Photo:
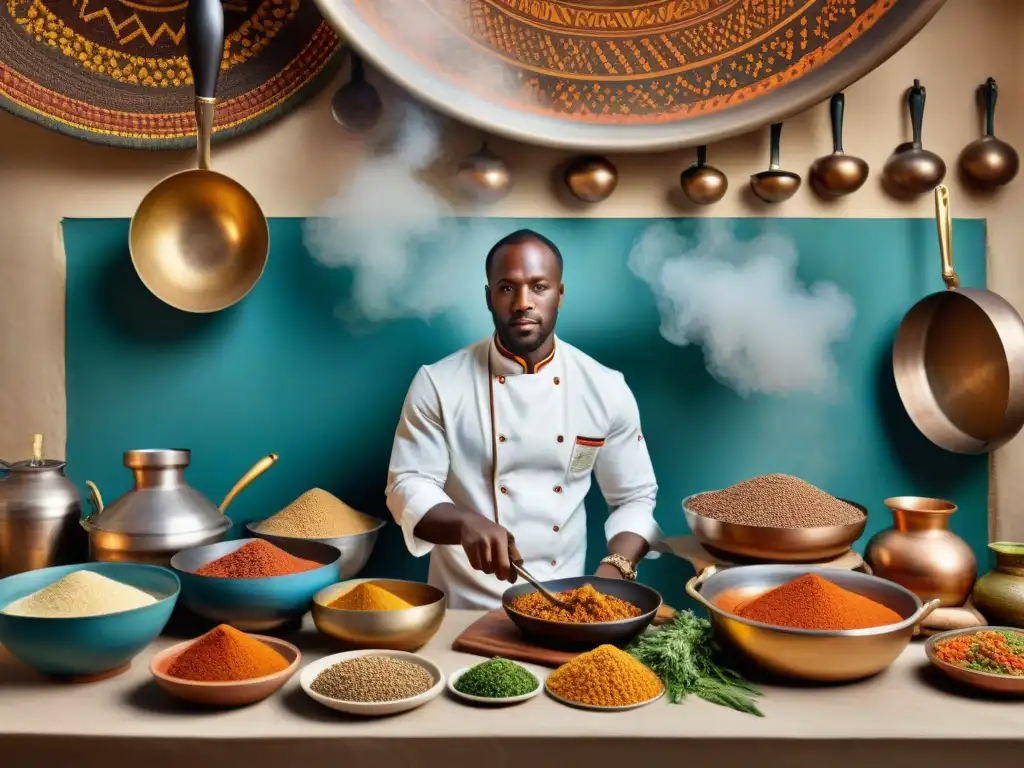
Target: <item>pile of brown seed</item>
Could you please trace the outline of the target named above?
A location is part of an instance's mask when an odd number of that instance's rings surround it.
[[[335,700],[355,702],[390,702],[414,697],[431,689],[434,684],[433,676],[422,666],[405,660],[383,655],[368,655],[340,662],[328,668],[315,677],[310,686],[311,690],[321,695]]]
[[[786,474],[771,474],[752,478],[721,490],[701,494],[691,499],[686,506],[704,517],[728,523],[780,528],[806,528],[852,524],[865,518],[861,510],[834,497],[801,479]]]

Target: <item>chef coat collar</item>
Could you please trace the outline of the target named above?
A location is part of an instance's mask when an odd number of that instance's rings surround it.
[[[527,361],[508,350],[501,342],[496,332],[491,343],[490,354],[492,371],[496,375],[508,375],[527,374],[531,373]],[[550,354],[536,365],[532,373],[538,373],[549,368],[555,357],[558,342],[556,337]]]

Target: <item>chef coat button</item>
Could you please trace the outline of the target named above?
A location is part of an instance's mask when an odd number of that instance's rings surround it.
[[[553,381],[555,385],[559,385],[560,384],[560,380],[557,376],[553,378]]]
[[[499,435],[498,440],[500,443],[504,443],[506,441],[506,437],[503,435]]]
[[[503,494],[507,494],[507,488],[503,486],[500,488],[500,492]]]
[[[560,528],[558,525],[554,525],[553,527],[553,531],[556,532],[557,532],[561,529]]]
[[[556,562],[557,561],[553,560],[549,562],[552,567],[556,566]]]
[[[555,486],[553,490],[554,490],[555,493],[561,493],[562,491],[562,487],[560,486]]]
[[[504,384],[505,382],[505,377],[503,376],[499,376],[497,377],[499,384]]]
[[[560,435],[558,435],[557,440],[558,443],[563,443],[564,441],[564,436]]]

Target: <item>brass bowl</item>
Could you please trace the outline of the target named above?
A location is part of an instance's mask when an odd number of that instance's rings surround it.
[[[992,627],[986,626],[947,631],[930,637],[925,646],[926,655],[930,663],[952,679],[979,690],[994,693],[1024,695],[1024,678],[990,673],[963,668],[938,659],[935,648],[937,643],[966,634],[972,634],[982,631],[1000,630],[1020,633],[1022,629],[1009,627]]]
[[[742,656],[768,672],[785,677],[816,682],[848,682],[868,677],[884,670],[900,655],[910,642],[916,626],[939,605],[938,599],[923,604],[912,592],[894,583],[868,574],[802,565],[750,565],[719,570],[711,565],[687,583],[686,592],[707,609],[715,636],[720,642],[733,648]],[[738,617],[721,606],[735,606],[808,573],[815,573],[841,587],[886,605],[903,618],[899,623],[875,628],[854,630],[807,630],[773,626]]]
[[[711,553],[763,561],[787,563],[810,563],[830,560],[846,553],[863,533],[867,520],[867,508],[846,499],[839,499],[863,512],[861,521],[844,525],[803,528],[782,528],[748,525],[724,522],[703,516],[690,508],[688,503],[702,494],[695,494],[683,500],[682,504],[687,524],[697,540]]]
[[[445,616],[447,601],[444,591],[427,584],[403,580],[381,579],[354,579],[325,587],[313,597],[312,616],[317,630],[340,641],[351,649],[381,649],[411,652],[423,646],[437,633]],[[359,584],[369,582],[412,604],[414,608],[389,611],[367,611],[347,610],[328,607],[330,603]]]

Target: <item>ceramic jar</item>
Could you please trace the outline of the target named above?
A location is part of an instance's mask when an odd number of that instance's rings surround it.
[[[973,591],[973,602],[978,609],[992,625],[1010,626],[1024,628],[1024,543],[997,542],[989,545],[989,549],[996,554],[996,567],[983,576],[976,584]]]
[[[977,574],[977,559],[967,543],[949,529],[949,520],[958,507],[949,501],[922,497],[895,497],[884,500],[885,505],[892,511],[894,526],[873,536],[865,550],[865,559],[876,575],[901,585],[913,592],[923,601],[939,598],[941,607],[958,607],[963,605],[971,594]]]

